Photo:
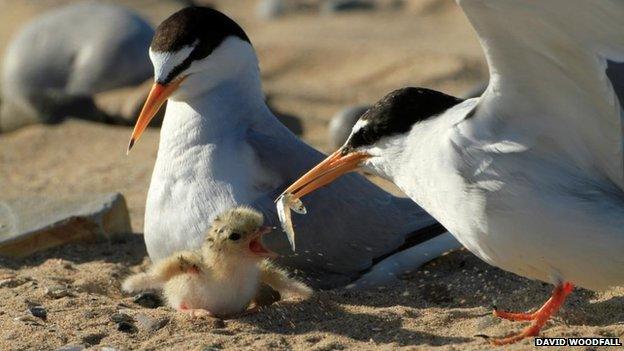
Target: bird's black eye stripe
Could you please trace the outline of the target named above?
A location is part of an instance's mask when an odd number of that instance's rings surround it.
[[[238,233],[231,233],[228,238],[231,240],[236,241],[240,239],[241,237],[242,236]]]
[[[363,145],[370,145],[376,142],[382,135],[374,135],[368,128],[364,127],[352,135],[350,142],[351,149],[359,147]]]
[[[363,146],[373,145],[382,138],[409,132],[414,125],[440,114],[464,100],[429,89],[407,87],[389,93],[368,110],[360,117],[360,121],[367,123],[350,137],[346,145],[354,149]]]
[[[206,7],[187,7],[175,13],[161,23],[157,28],[150,47],[154,52],[176,52],[185,47],[195,46],[189,56],[181,63],[171,70],[167,77],[162,78],[158,83],[167,84],[177,77],[195,61],[208,57],[227,37],[236,37],[243,41],[251,43],[244,31],[237,23],[219,11]]]

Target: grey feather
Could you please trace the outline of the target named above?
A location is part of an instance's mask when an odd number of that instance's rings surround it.
[[[327,186],[308,195],[302,199],[307,209],[307,215],[293,215],[293,221],[297,235],[297,253],[289,255],[281,259],[282,263],[288,266],[347,274],[353,274],[369,268],[372,264],[372,260],[399,247],[412,232],[434,224],[437,222],[410,199],[395,197],[376,186],[359,174],[349,174]],[[246,140],[255,150],[259,160],[272,160],[262,165],[282,176],[283,186],[278,187],[271,195],[257,200],[253,205],[261,210],[270,224],[279,227],[274,201],[287,186],[324,158],[323,154],[307,145],[283,128],[266,128],[276,133],[269,135],[252,129],[248,132]],[[268,246],[282,252],[289,251],[285,233],[280,230],[268,236],[266,242]]]

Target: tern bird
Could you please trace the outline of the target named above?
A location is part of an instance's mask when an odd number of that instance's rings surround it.
[[[391,92],[360,118],[343,146],[287,189],[294,198],[299,198],[350,170],[362,168],[391,180],[457,237],[462,244],[486,262],[526,277],[552,283],[556,286],[552,297],[533,314],[495,311],[496,315],[507,319],[531,321],[531,325],[519,334],[490,341],[495,344],[508,344],[536,334],[562,304],[575,285],[592,290],[599,290],[624,283],[624,180],[621,105],[605,72],[608,60],[621,62],[624,58],[624,3],[618,0],[594,2],[579,0],[522,1],[518,0],[464,0],[458,2],[476,30],[486,55],[491,78],[488,88],[481,97],[464,101],[442,93],[422,88],[407,88]]]
[[[139,84],[150,78],[151,70],[149,58],[146,52],[154,32],[150,24],[135,13],[121,6],[97,2],[85,2],[63,6],[36,17],[22,28],[9,44],[3,59],[0,94],[3,102],[0,128],[6,132],[30,123],[38,122],[55,123],[67,116],[71,116],[100,121],[107,121],[107,117],[95,105],[92,99],[93,94],[117,88]]]
[[[196,248],[201,245],[205,232],[216,215],[234,206],[249,205],[262,212],[268,225],[279,225],[273,201],[282,189],[324,158],[322,154],[304,143],[279,122],[266,106],[262,90],[257,57],[248,37],[238,25],[224,14],[209,8],[189,7],[174,14],[158,26],[149,51],[155,73],[155,82],[135,126],[129,146],[132,147],[161,105],[169,99],[161,131],[158,153],[147,198],[144,233],[149,256],[157,262],[177,251]],[[353,175],[335,184],[329,192],[310,197],[306,204],[312,214],[294,218],[299,253],[292,254],[285,234],[276,231],[265,238],[265,244],[273,251],[285,254],[279,261],[283,265],[300,269],[318,280],[309,282],[318,287],[330,287],[350,283],[358,278],[356,286],[373,285],[404,269],[412,269],[444,252],[459,246],[458,242],[424,211],[409,199],[391,196],[359,175]]]

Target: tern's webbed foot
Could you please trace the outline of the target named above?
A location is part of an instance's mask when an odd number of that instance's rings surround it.
[[[531,325],[526,328],[520,333],[503,338],[491,338],[485,335],[477,335],[484,338],[494,345],[506,345],[514,343],[528,337],[537,336],[542,328],[547,322],[560,308],[563,304],[566,298],[572,291],[574,287],[571,282],[565,282],[555,288],[551,297],[540,309],[533,313],[516,313],[500,311],[496,309],[493,312],[495,316],[513,321],[532,321]]]

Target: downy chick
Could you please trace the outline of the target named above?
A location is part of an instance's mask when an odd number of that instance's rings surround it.
[[[275,255],[261,244],[261,236],[271,231],[269,227],[262,226],[263,218],[259,212],[246,207],[237,207],[219,215],[214,221],[200,250],[179,252],[153,265],[148,272],[135,274],[126,279],[122,285],[123,291],[132,292],[148,289],[163,289],[163,293],[169,305],[178,310],[195,315],[232,316],[244,311],[258,293],[261,281],[277,291],[283,296],[309,297],[313,291],[306,285],[289,277],[285,271],[272,264],[267,258]]]

